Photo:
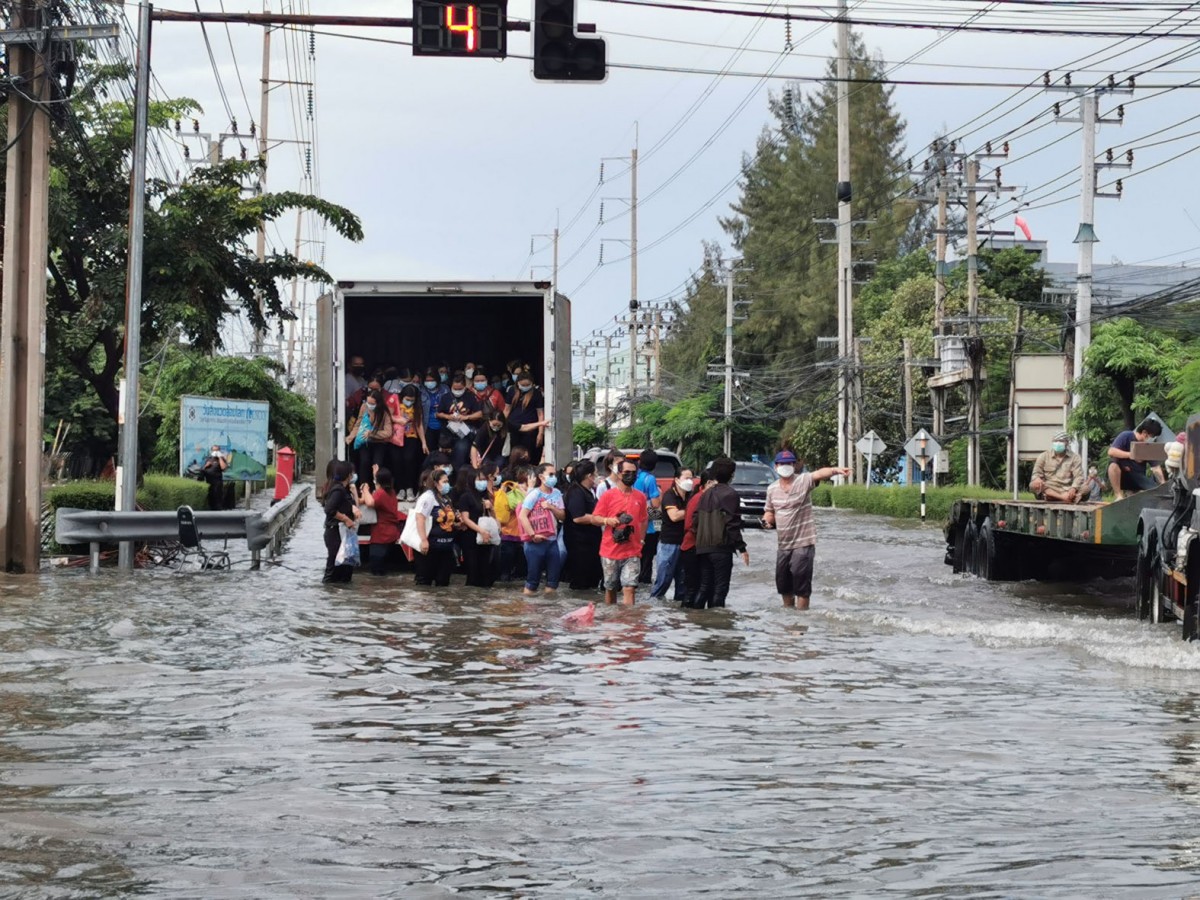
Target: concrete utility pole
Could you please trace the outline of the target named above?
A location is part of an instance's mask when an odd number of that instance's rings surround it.
[[[1048,73],[1045,77],[1048,88],[1072,92],[1079,98],[1079,117],[1065,118],[1059,115],[1059,105],[1055,103],[1055,112],[1059,122],[1080,123],[1082,128],[1081,187],[1080,221],[1074,242],[1079,245],[1073,367],[1073,377],[1077,380],[1083,376],[1085,367],[1084,358],[1090,344],[1093,297],[1093,267],[1094,245],[1098,240],[1094,226],[1094,207],[1097,196],[1121,198],[1122,182],[1118,180],[1116,193],[1101,194],[1097,192],[1097,168],[1132,168],[1133,150],[1128,151],[1125,162],[1114,162],[1111,149],[1105,162],[1098,163],[1096,159],[1096,130],[1100,124],[1124,124],[1124,107],[1119,105],[1116,118],[1102,119],[1099,115],[1099,99],[1102,94],[1132,94],[1133,87],[1117,87],[1112,78],[1106,87],[1071,87],[1069,75],[1064,86],[1050,86]],[[1086,437],[1081,436],[1079,440],[1081,456],[1087,465],[1089,449]],[[1081,395],[1072,392],[1071,405],[1073,411],[1079,404]]]
[[[611,361],[613,336],[607,334],[604,339],[605,343],[605,383],[604,406],[604,426],[605,432],[611,427],[610,396],[612,381]]]
[[[914,403],[912,369],[913,364],[911,342],[905,337],[902,341],[903,354],[902,373],[902,380],[904,396],[904,411],[903,432],[906,437],[915,434],[914,427]],[[912,461],[906,457],[905,484],[911,484],[913,468]]]
[[[726,456],[732,456],[732,408],[733,386],[733,354],[734,302],[734,287],[735,269],[731,261],[728,271],[726,281],[725,363],[724,368],[724,424],[723,451]]]
[[[968,320],[968,333],[971,338],[977,338],[979,334],[978,314],[978,209],[977,186],[979,163],[972,157],[966,160],[966,213]],[[980,468],[980,429],[981,386],[978,369],[980,363],[969,352],[968,357],[971,365],[972,377],[968,384],[968,432],[967,465],[968,485],[974,486],[979,484]]]
[[[260,169],[257,190],[260,196],[266,191],[268,160],[269,94],[271,87],[270,75],[271,53],[271,24],[264,25],[263,38],[259,138],[259,163]],[[266,228],[264,220],[258,225],[256,241],[256,254],[260,263],[265,260],[266,242]],[[251,352],[257,356],[264,351],[265,330],[255,327]],[[263,307],[263,298],[260,293],[256,299],[260,314]],[[269,13],[269,3],[264,0],[263,10],[265,14]]]
[[[837,284],[839,373],[838,378],[838,467],[849,467],[852,463],[851,453],[853,442],[849,433],[849,393],[850,381],[847,375],[845,364],[850,355],[853,327],[851,284],[852,246],[852,228],[850,154],[849,48],[850,30],[846,0],[838,0],[837,112],[838,222],[838,269]]]
[[[127,280],[124,373],[120,427],[120,463],[117,469],[116,510],[135,510],[138,474],[138,442],[141,309],[144,267],[144,215],[146,203],[146,169],[150,75],[151,29],[151,5],[142,2],[139,7],[136,71],[134,150],[131,180],[131,199]],[[121,542],[118,551],[118,566],[124,570],[133,570],[133,543]]]
[[[635,140],[635,145],[631,152],[630,172],[631,176],[630,201],[631,226],[630,245],[631,280],[629,309],[630,313],[630,352],[629,391],[630,425],[634,425],[633,407],[635,402],[637,386],[637,359],[638,351],[637,316],[639,307],[638,298],[637,253],[637,170],[638,150]]]

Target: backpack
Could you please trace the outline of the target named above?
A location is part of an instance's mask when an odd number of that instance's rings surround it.
[[[708,510],[697,508],[695,515],[695,535],[697,548],[725,547],[727,543],[726,534],[726,512],[721,508]]]

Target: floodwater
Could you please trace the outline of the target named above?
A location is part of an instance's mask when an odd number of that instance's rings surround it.
[[[11,897],[629,897],[1200,897],[1200,645],[1183,644],[1175,627],[1140,624],[1128,613],[1128,582],[1084,586],[990,585],[950,574],[938,528],[822,510],[814,610],[802,614],[777,607],[771,584],[773,534],[751,534],[752,566],[738,569],[728,611],[685,612],[662,603],[599,610],[594,628],[567,630],[558,618],[586,598],[523,601],[515,590],[413,590],[408,577],[379,580],[358,573],[350,590],[320,586],[319,513],[309,509],[281,566],[258,573],[183,576],[58,573],[35,580],[0,579],[0,896]]]

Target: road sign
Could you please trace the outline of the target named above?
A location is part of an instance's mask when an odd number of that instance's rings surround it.
[[[904,448],[907,455],[914,460],[923,461],[931,459],[941,453],[941,447],[938,443],[923,427],[905,443]]]
[[[872,457],[880,455],[885,451],[887,446],[883,440],[879,438],[873,430],[863,435],[856,443],[857,450],[865,456]]]

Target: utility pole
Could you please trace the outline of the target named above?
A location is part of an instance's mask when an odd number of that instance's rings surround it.
[[[259,174],[257,191],[260,196],[266,191],[269,146],[268,141],[269,109],[271,51],[271,24],[264,24],[263,36],[260,114],[259,131]],[[266,244],[266,226],[264,221],[258,225],[256,241],[256,254],[260,263],[265,260]],[[257,356],[263,353],[265,333],[263,329],[255,327],[251,352]],[[260,314],[263,308],[263,299],[260,292],[256,299]],[[269,1],[264,0],[263,7],[264,14],[269,13]]]
[[[852,231],[850,147],[849,54],[850,30],[846,0],[838,0],[837,125],[838,274],[837,278],[838,334],[838,351],[840,363],[838,379],[838,467],[851,467],[852,440],[849,434],[848,397],[850,381],[847,376],[845,361],[849,358],[853,331],[851,287],[852,243]],[[727,385],[727,399],[731,390]]]
[[[904,398],[904,411],[903,432],[906,438],[915,434],[914,427],[914,403],[912,369],[913,365],[911,343],[908,338],[904,338],[902,342],[903,352],[902,379]],[[905,483],[910,484],[913,470],[912,461],[906,457]]]
[[[934,354],[936,361],[936,373],[940,375],[943,344],[946,288],[948,230],[948,191],[944,179],[939,179],[937,192],[937,225],[936,244]],[[945,395],[943,389],[937,388],[932,391],[933,435],[940,440],[945,436]],[[934,464],[932,481],[935,487],[938,482],[938,467]]]
[[[732,261],[729,266],[726,281],[726,303],[724,389],[724,423],[723,452],[729,458],[732,453],[732,408],[733,386],[733,338],[734,316],[734,285],[735,269]]]
[[[653,312],[653,359],[654,363],[653,374],[653,393],[656,398],[661,397],[661,330],[663,317],[661,309],[656,308]]]
[[[607,334],[604,339],[605,343],[605,383],[604,406],[604,429],[606,433],[611,426],[610,409],[610,395],[612,383],[611,365],[612,343],[613,337]]]
[[[1061,117],[1059,103],[1053,104],[1057,121],[1081,124],[1082,136],[1080,221],[1074,242],[1079,245],[1073,365],[1073,377],[1076,381],[1084,375],[1086,351],[1090,345],[1093,296],[1093,268],[1094,246],[1098,241],[1094,226],[1094,202],[1097,197],[1120,198],[1124,185],[1118,179],[1115,193],[1097,193],[1097,168],[1132,168],[1133,150],[1128,151],[1123,162],[1114,162],[1112,150],[1108,150],[1105,162],[1097,163],[1095,146],[1097,127],[1102,124],[1124,124],[1124,106],[1119,104],[1116,118],[1101,118],[1099,114],[1099,99],[1102,94],[1133,94],[1134,79],[1130,77],[1127,87],[1118,87],[1111,75],[1106,86],[1072,87],[1069,73],[1065,78],[1063,85],[1050,85],[1050,74],[1046,73],[1044,83],[1048,89],[1069,91],[1077,96],[1080,108],[1078,117],[1068,118]],[[1080,453],[1086,470],[1089,450],[1086,436],[1079,437]],[[1070,396],[1072,410],[1078,407],[1081,398],[1077,391]]]
[[[0,571],[35,573],[39,568],[42,471],[46,271],[49,254],[48,217],[51,136],[49,115],[56,54],[63,41],[116,37],[117,26],[47,26],[51,6],[43,1],[12,4],[8,28],[0,32],[0,39],[6,46],[7,73],[22,80],[22,90],[10,90],[8,97],[3,285],[0,306],[0,407],[5,411],[0,420]]]
[[[973,156],[966,160],[966,203],[968,318],[968,336],[973,339],[979,336],[978,311],[978,200],[977,196],[978,162]],[[980,467],[980,429],[981,385],[979,374],[980,360],[968,350],[972,376],[968,384],[968,431],[967,468],[968,486],[979,485]]]
[[[150,79],[151,7],[145,2],[139,5],[137,62],[136,67],[134,152],[131,182],[131,199],[126,300],[126,320],[124,366],[124,385],[120,425],[120,464],[117,471],[116,510],[135,510],[138,473],[138,440],[141,308],[144,267],[144,215],[146,203],[146,154]],[[133,570],[133,542],[121,542],[118,549],[118,566],[124,570]]]
[[[639,308],[638,297],[637,256],[637,170],[638,150],[635,138],[635,145],[631,152],[631,198],[630,203],[631,223],[630,246],[631,280],[629,309],[630,313],[630,354],[629,393],[630,425],[634,425],[634,405],[636,396],[637,380],[636,372],[638,351],[637,317]]]

